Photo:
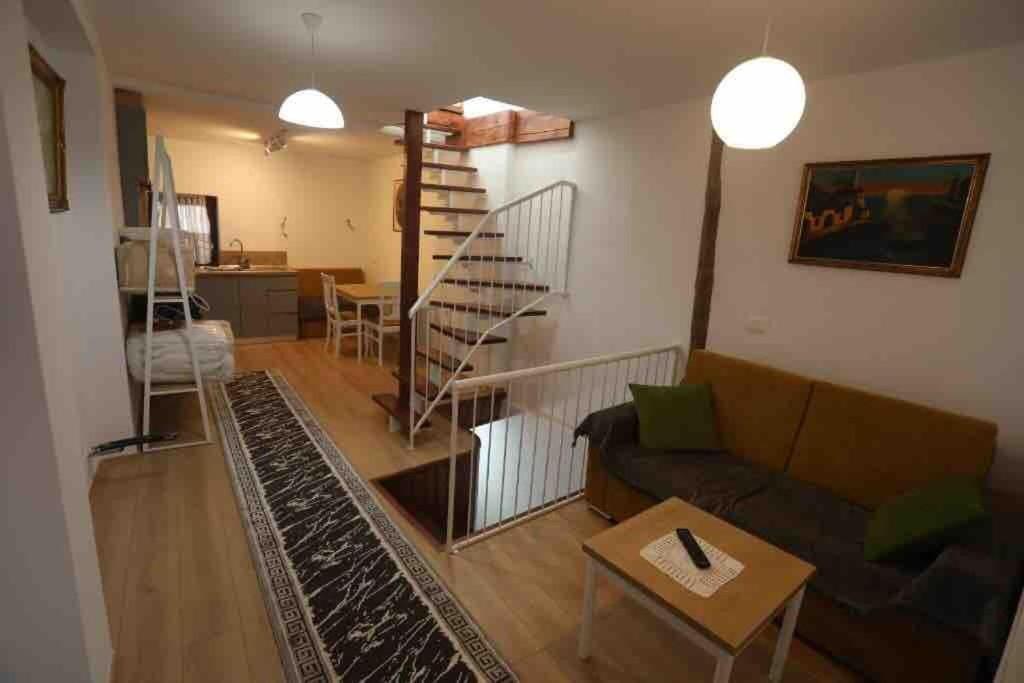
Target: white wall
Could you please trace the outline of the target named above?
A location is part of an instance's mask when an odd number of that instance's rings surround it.
[[[717,272],[709,341],[711,349],[997,421],[1001,439],[992,481],[998,486],[1024,488],[1024,412],[1020,408],[1020,387],[1024,381],[1024,324],[1018,299],[1024,287],[1021,180],[1024,176],[1024,95],[1019,87],[1024,45],[808,84],[808,112],[793,136],[774,150],[751,152],[726,149]],[[580,184],[569,298],[557,319],[538,325],[531,351],[541,357],[569,358],[687,339],[710,135],[707,100],[698,100],[621,116],[577,122],[575,140],[516,147],[509,184],[513,196],[563,176]],[[992,158],[962,278],[955,279],[790,265],[787,257],[802,166],[805,162],[991,151]],[[745,331],[750,317],[767,318],[768,332],[757,336]]]
[[[706,167],[709,130],[703,103],[696,102],[577,123],[573,140],[514,146],[508,196],[518,196],[561,178],[578,184],[570,263],[569,297],[545,319],[525,321],[521,327],[531,333],[517,342],[516,357],[536,361],[564,360],[687,340]]]
[[[402,154],[395,154],[382,159],[374,160],[370,165],[370,185],[368,215],[366,224],[369,248],[366,269],[367,282],[396,281],[400,279],[401,241],[401,233],[393,231],[393,201],[394,181],[403,177],[404,170],[403,165],[404,158]]]
[[[262,146],[253,143],[195,141],[169,137],[165,142],[173,164],[177,192],[218,196],[220,225],[220,246],[222,250],[238,250],[228,245],[233,238],[241,239],[247,251],[287,251],[289,265],[296,267],[367,267],[369,245],[369,226],[370,162],[290,149],[265,157]],[[281,237],[280,224],[286,215],[288,239]],[[150,137],[150,169],[152,165],[154,137]],[[351,219],[355,229],[346,226],[346,219]],[[150,130],[155,136],[160,130]]]
[[[107,115],[112,111],[112,91],[93,54],[54,33],[44,35],[29,23],[30,40],[47,62],[65,79],[65,132],[69,211],[50,214],[50,223],[63,257],[55,274],[62,280],[64,301],[69,319],[68,349],[74,353],[75,383],[82,434],[86,444],[92,445],[132,435],[135,430],[131,413],[129,385],[123,346],[123,321],[117,285],[114,252],[117,241],[114,228],[120,221],[121,211],[113,212],[107,168],[116,168],[116,157],[111,155],[113,134]]]
[[[109,131],[102,122],[111,120],[101,90],[104,80],[102,56],[95,52],[90,20],[77,1],[35,0],[26,9],[19,0],[0,0],[0,115],[0,212],[2,219],[3,328],[7,331],[2,378],[11,395],[0,418],[7,439],[0,465],[4,525],[0,525],[0,544],[4,549],[4,581],[0,593],[0,679],[24,681],[108,681],[112,653],[92,530],[85,451],[105,429],[118,430],[113,436],[124,436],[117,413],[127,416],[128,401],[123,359],[111,366],[122,343],[113,281],[108,156],[101,148]],[[60,218],[49,214],[26,44],[31,38],[55,67],[60,62],[68,81],[68,153],[71,212]],[[101,382],[90,391],[80,391],[83,378]],[[90,164],[99,182],[93,185],[83,170]],[[75,289],[90,291],[96,296],[84,301]],[[82,250],[72,254],[69,244],[80,244]],[[24,11],[29,10],[34,28],[30,29]],[[93,314],[75,309],[84,302]]]
[[[404,178],[404,156],[400,153],[372,162],[370,170],[369,217],[367,222],[368,250],[366,270],[368,282],[400,280],[401,250],[401,233],[393,230],[393,196],[394,180]],[[489,156],[486,168],[480,164],[480,177],[467,179],[451,172],[445,182],[453,184],[476,184],[487,188],[488,192],[484,198],[456,198],[455,205],[490,207],[503,202],[507,160],[503,153]],[[450,253],[459,243],[423,235],[420,242],[419,288],[423,291],[444,263],[433,259],[434,253]],[[421,218],[421,228],[455,229],[456,225],[443,217],[423,214]],[[423,192],[422,201],[424,205],[444,205],[443,193]],[[480,216],[468,216],[459,219],[459,229],[474,229]],[[431,182],[443,182],[440,172],[424,171],[424,180]],[[456,156],[448,154],[441,161],[452,163],[458,162]],[[469,163],[477,166],[483,157],[473,157]],[[484,150],[473,150],[475,154]]]

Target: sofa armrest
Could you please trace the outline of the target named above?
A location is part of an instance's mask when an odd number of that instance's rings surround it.
[[[625,403],[592,413],[585,418],[574,431],[573,446],[579,437],[586,436],[590,442],[590,446],[600,451],[617,446],[630,444],[638,442],[638,419],[633,403]]]
[[[896,599],[896,604],[907,607],[947,627],[963,632],[972,637],[989,653],[998,653],[1005,642],[1017,602],[1022,568],[1019,561],[980,552],[976,549],[962,545],[951,545],[946,548],[928,568],[903,589]]]

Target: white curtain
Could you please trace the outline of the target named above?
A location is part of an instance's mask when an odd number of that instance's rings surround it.
[[[212,246],[210,221],[207,209],[206,197],[202,195],[179,194],[177,198],[178,204],[178,212],[181,229],[189,233],[193,236],[196,247],[196,264],[203,265],[212,263]],[[157,215],[159,216],[162,208],[159,204],[160,198],[158,198]]]

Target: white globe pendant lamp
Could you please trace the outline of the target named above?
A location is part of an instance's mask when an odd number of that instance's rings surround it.
[[[716,88],[711,105],[711,119],[715,131],[727,146],[742,149],[766,149],[776,146],[790,135],[800,122],[806,103],[806,93],[803,81],[798,71],[785,61],[766,55],[770,23],[766,27],[762,56],[741,63],[728,72]]]
[[[313,69],[310,88],[299,90],[288,96],[281,104],[278,115],[282,121],[308,127],[326,129],[344,129],[344,117],[338,105],[327,95],[316,88],[315,72],[316,54],[316,33],[322,22],[322,17],[314,13],[303,13],[301,17],[311,37],[311,52],[313,63]]]

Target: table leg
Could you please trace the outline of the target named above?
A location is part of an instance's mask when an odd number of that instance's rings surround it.
[[[724,653],[719,655],[716,660],[716,665],[713,682],[715,683],[727,683],[730,679],[734,660],[733,656]]]
[[[587,558],[584,589],[583,608],[580,627],[578,647],[578,658],[583,659],[589,659],[591,652],[592,628],[596,588],[596,567],[595,560],[588,556]]]
[[[363,347],[363,335],[362,312],[362,304],[358,302],[356,303],[357,313],[357,329],[358,333],[357,338],[357,359],[360,363],[362,361]]]
[[[806,588],[801,588],[788,602],[770,668],[769,678],[772,683],[780,683],[792,640],[799,612]]]

